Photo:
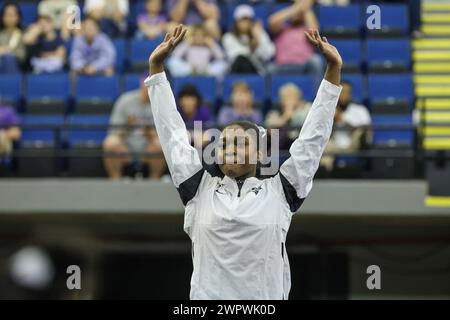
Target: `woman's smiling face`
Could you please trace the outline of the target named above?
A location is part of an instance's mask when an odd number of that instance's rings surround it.
[[[230,125],[223,130],[217,148],[217,160],[219,167],[223,174],[232,178],[247,176],[252,176],[256,171],[256,167],[258,158],[257,139],[257,132],[252,129],[244,129],[238,125]]]

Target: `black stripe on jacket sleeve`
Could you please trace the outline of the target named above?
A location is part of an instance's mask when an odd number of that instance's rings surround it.
[[[304,199],[302,199],[297,196],[297,192],[290,182],[279,172],[281,182],[285,196],[287,202],[290,208],[291,212],[295,213],[300,207],[304,201]]]
[[[201,170],[186,180],[182,183],[181,183],[177,189],[179,193],[181,199],[183,203],[183,205],[185,205],[192,199],[193,199],[196,194],[202,178],[203,174],[205,171],[205,169],[201,169]]]

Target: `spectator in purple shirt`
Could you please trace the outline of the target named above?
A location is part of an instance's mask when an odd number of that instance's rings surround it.
[[[218,122],[219,126],[225,126],[233,122],[245,120],[250,121],[257,124],[261,124],[263,121],[263,117],[261,111],[253,109],[253,94],[247,83],[243,82],[238,82],[233,85],[233,89],[231,99],[232,107],[223,107],[220,112],[218,118]]]
[[[162,0],[146,0],[145,8],[146,12],[138,15],[137,19],[137,23],[138,29],[135,36],[139,39],[145,39],[143,38],[153,39],[162,35],[166,31],[167,27],[167,20],[164,14],[162,14]]]
[[[217,4],[217,0],[168,0],[168,7],[171,20],[176,24],[181,23],[188,26],[194,25],[203,24],[210,35],[216,39],[220,39],[221,33],[219,23],[220,15],[220,11]]]
[[[217,44],[213,38],[209,36],[202,25],[193,26],[191,37],[179,45],[174,51],[168,62],[168,69],[173,76],[178,77],[194,74],[199,75],[211,75],[219,78],[223,77],[228,67],[225,59],[225,55],[221,47]]]
[[[20,140],[21,136],[21,130],[17,125],[21,122],[16,112],[13,107],[2,105],[0,105],[0,155],[6,155],[10,153],[12,149],[13,143]]]
[[[209,108],[205,106],[202,106],[202,98],[195,86],[189,84],[185,84],[181,89],[178,95],[178,103],[179,105],[178,110],[184,121],[188,129],[191,134],[191,143],[194,143],[194,141],[198,141],[198,145],[205,145],[209,140],[205,133],[194,134],[194,122],[199,121],[201,122],[204,129],[212,124],[212,117]]]
[[[116,56],[115,48],[109,37],[102,33],[96,20],[88,17],[84,20],[81,35],[76,37],[73,43],[70,59],[71,70],[77,74],[91,75],[102,74],[108,76],[114,75],[114,67]]]

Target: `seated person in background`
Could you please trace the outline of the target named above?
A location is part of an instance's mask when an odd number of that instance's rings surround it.
[[[125,126],[142,126],[138,128],[110,128],[108,135],[105,140],[103,146],[104,153],[108,153],[104,158],[104,163],[106,171],[111,179],[116,180],[121,178],[124,165],[137,159],[147,164],[150,171],[150,179],[159,179],[165,171],[166,167],[165,161],[162,154],[159,156],[141,156],[142,153],[161,153],[161,148],[158,137],[154,128],[147,128],[154,125],[151,106],[146,86],[144,84],[144,79],[142,77],[139,89],[122,94],[114,105],[110,121],[110,125]]]
[[[209,75],[217,77],[223,77],[228,67],[225,59],[225,55],[221,47],[217,44],[213,38],[209,36],[202,25],[192,27],[191,37],[179,45],[174,51],[168,62],[168,68],[172,76],[177,77],[191,75]]]
[[[231,99],[232,107],[223,107],[220,111],[218,117],[218,125],[222,127],[233,122],[238,121],[245,120],[250,121],[257,124],[262,124],[263,120],[262,111],[253,109],[253,94],[247,83],[243,82],[236,82],[233,87]]]
[[[275,43],[276,49],[275,62],[276,64],[273,68],[272,72],[283,72],[306,73],[313,75],[317,83],[321,78],[323,73],[323,64],[320,55],[315,53],[315,49],[306,37],[304,32],[310,29],[318,29],[318,21],[311,7],[313,0],[296,0],[292,5],[269,16],[269,24],[271,33],[275,36]]]
[[[234,14],[235,24],[232,31],[227,33],[223,36],[222,43],[231,66],[230,73],[253,73],[266,74],[266,69],[265,64],[272,58],[275,52],[275,48],[268,35],[265,31],[261,23],[254,21],[255,14],[253,8],[249,5],[244,4],[236,7]]]
[[[67,40],[71,37],[72,30],[70,30],[68,22],[70,22],[71,18],[71,13],[68,13],[68,8],[71,6],[76,6],[78,5],[77,1],[73,0],[41,0],[38,7],[38,12],[39,16],[46,16],[50,17],[53,26],[56,30],[63,40]]]
[[[17,126],[20,122],[19,117],[13,107],[0,104],[0,157],[7,155],[11,152],[13,147],[13,143],[19,141],[21,137],[21,129]]]
[[[334,126],[332,134],[320,164],[325,167],[327,171],[331,172],[334,167],[335,154],[348,154],[360,150],[362,146],[370,143],[371,138],[370,131],[367,127],[371,125],[371,119],[370,114],[365,106],[352,102],[352,84],[346,81],[341,82],[342,89],[337,106],[334,119]],[[327,153],[333,153],[328,156]]]
[[[137,19],[137,23],[138,29],[135,36],[139,39],[152,39],[156,38],[160,36],[166,31],[167,25],[167,20],[164,14],[162,14],[162,0],[146,0],[145,4],[145,8],[146,12],[138,15]]]
[[[220,25],[219,27],[220,11],[216,0],[168,0],[168,7],[170,18],[174,26],[181,23],[188,26],[203,24],[210,36],[217,40],[220,38],[221,34]]]
[[[317,0],[318,4],[326,6],[338,5],[339,6],[347,6],[350,2],[350,0]]]
[[[208,107],[202,105],[202,99],[198,91],[195,86],[188,84],[183,86],[178,95],[178,110],[191,134],[191,143],[194,144],[194,141],[198,141],[197,145],[203,145],[208,142],[208,136],[201,134],[198,136],[193,136],[194,130],[194,121],[201,121],[204,131],[209,126],[213,124],[212,121],[213,120]]]
[[[311,107],[311,103],[304,100],[302,91],[295,83],[288,83],[279,88],[279,96],[280,108],[277,110],[272,110],[267,114],[265,123],[268,128],[276,128],[280,129],[280,148],[284,149],[288,149],[290,145],[298,136],[301,128]],[[286,125],[297,129],[283,130]]]
[[[108,36],[100,32],[99,26],[96,20],[88,17],[84,20],[82,28],[82,34],[74,38],[74,40],[70,57],[70,64],[72,72],[76,74],[90,75],[103,74],[107,76],[110,76],[114,74],[114,68],[116,57],[116,53],[115,48]]]
[[[129,0],[86,0],[84,10],[86,14],[92,17],[98,21],[102,31],[111,37],[117,37],[125,34],[127,29],[127,17],[129,13]]]
[[[40,16],[37,21],[37,22],[31,25],[25,34],[23,38],[24,43],[30,48],[31,58],[30,62],[33,68],[33,72],[38,73],[47,73],[58,72],[63,70],[66,58],[66,49],[63,40],[57,33],[53,27],[51,18],[47,16]]]
[[[16,3],[8,2],[3,5],[0,14],[0,74],[7,73],[15,73],[20,72],[19,65],[25,60],[26,54],[26,50],[23,41],[23,33],[21,27],[21,17],[19,8]]]

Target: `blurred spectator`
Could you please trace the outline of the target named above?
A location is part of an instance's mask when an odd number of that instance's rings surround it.
[[[272,110],[267,114],[265,123],[267,127],[280,129],[280,147],[283,149],[288,149],[292,141],[296,139],[309,111],[311,107],[311,103],[304,100],[302,91],[298,86],[293,83],[288,83],[279,88],[279,94],[280,108],[277,110]],[[287,126],[293,127],[299,129],[291,129],[283,130]]]
[[[98,21],[102,31],[111,37],[117,37],[126,33],[127,27],[127,21],[126,19],[129,13],[129,0],[86,0],[84,9],[85,13]]]
[[[104,163],[107,173],[111,179],[120,179],[122,175],[122,170],[124,165],[135,160],[140,160],[146,163],[149,167],[151,179],[159,179],[165,171],[166,165],[163,156],[144,157],[141,153],[158,153],[162,152],[158,137],[154,128],[148,128],[144,126],[154,126],[150,102],[147,89],[144,83],[144,79],[141,79],[140,89],[124,93],[116,102],[113,109],[110,121],[110,125],[121,126],[142,126],[135,128],[111,128],[105,141],[103,147],[105,152],[111,154],[105,156]]]
[[[209,140],[207,135],[200,132],[196,135],[194,133],[194,122],[199,121],[201,122],[204,128],[213,124],[212,121],[213,120],[208,107],[202,105],[202,99],[198,91],[194,85],[187,84],[183,86],[178,95],[179,112],[181,115],[187,127],[191,134],[191,142],[193,145],[196,140],[198,142],[194,145],[205,145]]]
[[[231,101],[232,107],[223,107],[220,111],[218,118],[218,122],[219,126],[224,126],[235,121],[246,120],[259,124],[263,123],[263,117],[261,111],[253,109],[253,94],[247,83],[243,82],[238,82],[234,84],[232,92]]]
[[[168,0],[168,9],[171,20],[176,24],[182,23],[188,26],[202,24],[210,35],[216,39],[220,39],[221,33],[219,23],[220,15],[220,11],[216,0]]]
[[[138,29],[136,33],[136,38],[143,39],[145,38],[152,39],[162,35],[166,31],[167,25],[167,20],[164,14],[162,14],[162,0],[146,0],[145,8],[146,12],[139,15],[137,21]]]
[[[326,155],[326,153],[341,154],[351,154],[351,153],[359,150],[370,142],[369,130],[367,128],[371,123],[371,119],[370,114],[365,106],[352,102],[352,86],[349,82],[343,81],[341,82],[342,88],[335,114],[333,132],[322,159],[321,164],[329,171],[333,170],[335,157],[332,155]]]
[[[66,58],[66,50],[64,42],[53,27],[51,18],[47,16],[40,16],[36,23],[32,24],[24,35],[23,40],[25,44],[31,48],[31,64],[35,73],[49,72],[47,73],[62,71]]]
[[[194,121],[202,121],[205,125],[211,122],[212,118],[208,107],[202,105],[202,99],[198,91],[195,86],[188,84],[182,87],[178,95],[179,111],[186,125],[190,128],[194,126]]]
[[[217,77],[223,77],[228,67],[226,62],[224,53],[221,47],[217,44],[213,38],[209,36],[202,25],[193,27],[191,37],[178,46],[174,51],[168,62],[168,67],[171,74],[176,77],[194,74],[199,75],[209,75]]]
[[[225,34],[223,38],[223,44],[229,61],[231,66],[231,73],[257,73],[264,74],[266,71],[265,64],[273,57],[275,50],[274,46],[268,35],[263,28],[262,24],[254,21],[255,14],[253,8],[249,5],[240,5],[235,8],[234,15],[235,24],[232,31]]]
[[[350,2],[350,0],[317,0],[318,4],[326,6],[336,5],[341,6],[347,6]]]
[[[26,54],[25,47],[22,40],[23,35],[21,25],[21,14],[18,5],[14,3],[8,2],[3,5],[0,14],[0,73],[14,73],[20,71],[19,66],[24,61]]]
[[[13,143],[19,141],[21,137],[21,130],[18,126],[20,122],[19,117],[14,108],[10,106],[0,105],[0,156],[7,155],[11,152],[13,147]]]
[[[100,32],[99,26],[96,20],[88,17],[84,20],[82,28],[82,34],[74,39],[70,60],[71,68],[73,72],[88,75],[103,74],[107,76],[110,76],[114,74],[114,67],[116,56],[115,48],[108,36]]]
[[[306,73],[314,75],[316,81],[319,81],[323,75],[323,64],[320,55],[315,53],[315,49],[306,37],[304,32],[310,29],[318,29],[318,24],[317,19],[311,7],[313,0],[296,0],[292,5],[271,15],[269,18],[270,31],[275,35],[276,54],[275,59],[276,65],[273,72],[283,72]]]
[[[50,17],[53,26],[58,32],[62,39],[66,40],[70,38],[71,31],[67,22],[70,21],[71,17],[70,13],[68,13],[68,9],[70,6],[74,6],[78,5],[77,1],[73,0],[41,0],[38,7],[38,12],[39,16],[46,16]]]

